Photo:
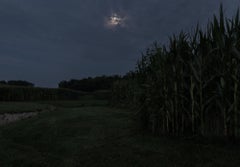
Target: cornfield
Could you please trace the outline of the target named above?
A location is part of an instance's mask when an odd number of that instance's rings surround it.
[[[177,35],[173,35],[169,40],[168,46],[164,45],[161,46],[156,43],[146,51],[138,62],[135,70],[131,76],[119,81],[114,84],[113,91],[113,101],[116,103],[122,102],[128,106],[134,106],[138,109],[143,127],[149,129],[155,134],[179,136],[186,135],[221,136],[235,137],[240,136],[240,75],[240,28],[239,9],[233,19],[227,19],[224,15],[222,5],[220,6],[219,17],[214,15],[213,20],[209,22],[205,30],[201,29],[198,25],[193,33],[188,33],[182,32]]]

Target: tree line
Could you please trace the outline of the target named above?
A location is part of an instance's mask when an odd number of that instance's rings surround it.
[[[30,82],[21,80],[13,80],[7,81],[3,80],[1,81],[0,82],[0,101],[29,101],[50,100],[76,100],[80,98],[86,94],[77,91],[61,88],[42,88],[34,87],[34,84]]]
[[[82,98],[82,96],[90,96],[96,99],[102,99],[106,100],[110,99],[110,95],[111,95],[110,91],[114,82],[122,78],[123,77],[116,75],[111,76],[103,76],[93,77],[84,78],[79,80],[75,79],[68,81],[61,81],[59,84],[59,88],[42,88],[34,87],[34,84],[28,81],[16,80],[5,81],[5,80],[0,81],[0,101],[27,101],[50,100],[77,100]]]
[[[30,82],[21,80],[12,80],[8,81],[2,80],[1,82],[0,80],[0,85],[4,85],[17,86],[34,87],[34,84]]]
[[[88,92],[92,92],[100,90],[110,90],[114,82],[120,79],[121,77],[117,75],[112,75],[114,76],[104,76],[90,77],[77,80],[78,79],[72,79],[68,81],[62,81],[58,84],[59,88],[65,88],[75,90]]]
[[[80,92],[66,89],[50,88],[40,88],[32,87],[14,86],[2,86],[4,87],[0,87],[0,101],[33,101],[52,100],[76,100],[82,97],[84,94]]]
[[[190,33],[182,32],[177,35],[170,37],[168,45],[160,45],[156,43],[146,50],[146,53],[142,54],[142,58],[137,63],[136,70],[128,74],[128,76],[114,83],[112,91],[112,103],[129,107],[133,107],[138,110],[138,114],[140,117],[143,128],[147,129],[156,134],[163,135],[171,135],[175,136],[190,135],[213,136],[224,136],[233,137],[240,136],[240,44],[240,28],[239,9],[233,18],[229,19],[224,16],[222,5],[218,17],[214,15],[213,19],[209,22],[207,27],[203,30],[197,26],[194,32]]]

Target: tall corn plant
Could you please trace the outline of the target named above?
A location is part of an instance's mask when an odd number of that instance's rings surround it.
[[[169,47],[161,46],[155,44],[142,55],[142,59],[138,62],[135,74],[134,82],[129,80],[125,86],[131,93],[127,95],[128,102],[136,104],[140,106],[140,114],[146,128],[150,129],[153,133],[169,135],[198,135],[239,136],[239,105],[240,53],[240,30],[239,11],[231,21],[224,17],[222,6],[221,5],[219,18],[215,16],[209,24],[205,32],[198,27],[193,35],[181,32],[178,36],[174,36],[170,38]],[[136,91],[134,87],[138,88]],[[128,89],[130,85],[131,89]]]

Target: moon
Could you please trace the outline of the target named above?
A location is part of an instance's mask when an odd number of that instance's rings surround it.
[[[120,15],[116,13],[112,13],[110,16],[105,19],[105,26],[108,28],[125,27],[126,25],[126,17]]]
[[[116,14],[113,14],[109,19],[109,24],[114,26],[119,25],[121,24],[122,20],[122,18]]]

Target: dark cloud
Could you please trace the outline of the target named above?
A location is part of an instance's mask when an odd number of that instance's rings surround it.
[[[140,53],[155,40],[164,43],[171,34],[179,32],[181,30],[191,30],[198,22],[202,25],[206,24],[208,19],[212,17],[213,13],[217,13],[220,2],[219,0],[204,0],[200,1],[196,0],[170,0],[166,1],[156,0],[119,0],[117,1],[109,0],[22,0],[0,0],[0,79],[23,79],[31,81],[41,86],[56,86],[59,81],[64,79],[77,78],[106,74],[122,74],[134,68],[137,59],[141,56]],[[112,13],[116,13],[123,17],[126,17],[126,26],[119,26],[114,29],[108,29],[103,23]],[[224,3],[224,8],[227,15],[231,16],[237,8],[240,0],[230,0]]]

